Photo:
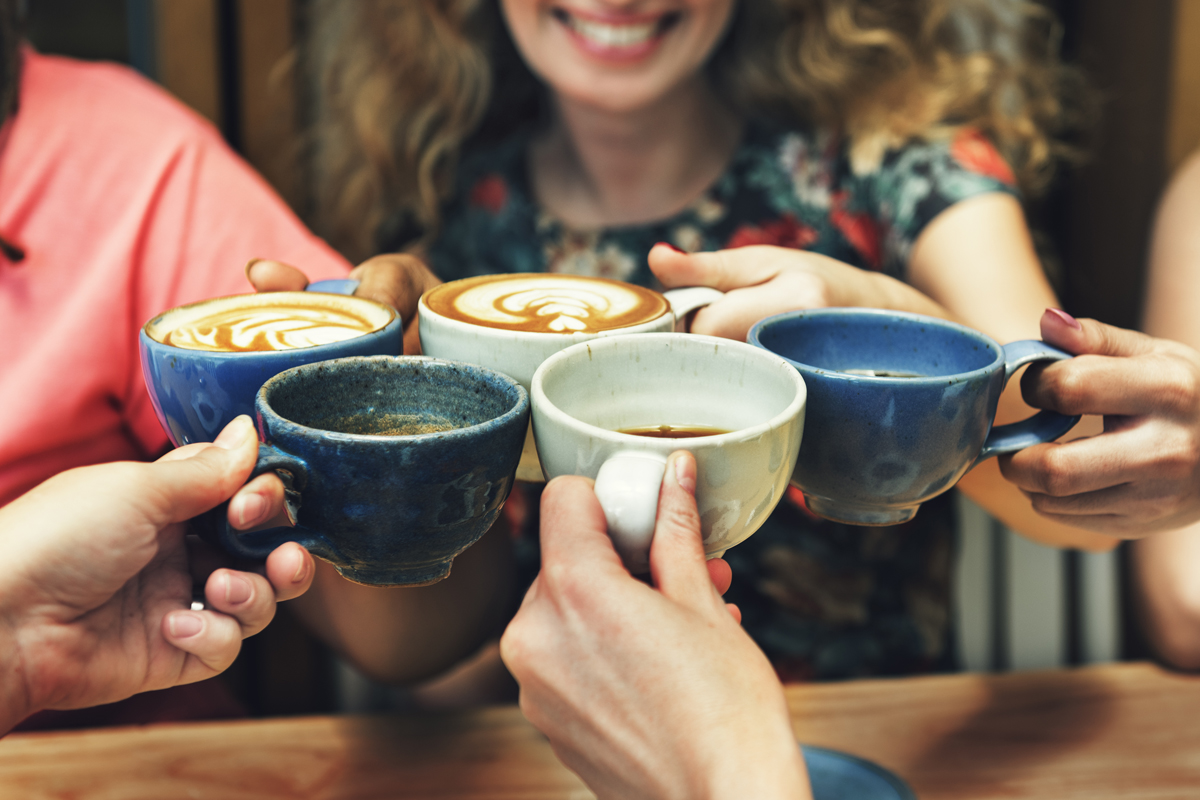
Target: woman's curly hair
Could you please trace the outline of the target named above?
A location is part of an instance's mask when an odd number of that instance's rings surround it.
[[[837,130],[848,139],[853,168],[868,172],[888,150],[910,140],[949,137],[964,126],[979,130],[996,144],[1028,194],[1045,187],[1057,162],[1071,151],[1065,138],[1087,118],[1089,93],[1079,73],[1059,62],[1059,23],[1044,6],[1023,0],[739,0],[730,27],[706,67],[713,85],[728,104],[745,116]],[[475,140],[502,136],[544,114],[542,86],[523,63],[501,19],[497,0],[314,0],[305,60],[319,88],[313,102],[314,227],[347,255],[358,259],[374,253],[380,242],[434,235],[460,152]]]

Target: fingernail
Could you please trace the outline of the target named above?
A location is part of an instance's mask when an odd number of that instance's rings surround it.
[[[666,247],[675,252],[681,254],[687,254],[683,250],[671,243],[663,241],[659,241],[655,246],[661,245]]]
[[[253,266],[264,259],[258,258],[251,258],[247,263],[244,270],[245,275],[248,281],[250,278],[250,272]]]
[[[292,583],[301,583],[307,578],[310,566],[310,559],[306,558],[303,558],[292,579]]]
[[[254,433],[253,421],[246,415],[239,415],[225,427],[213,443],[218,447],[228,450],[235,449],[246,441],[248,437]]]
[[[238,605],[247,602],[252,596],[253,588],[249,581],[235,573],[226,572],[223,576],[225,586],[224,591],[226,602],[232,605]]]
[[[266,498],[258,494],[249,494],[247,495],[239,495],[234,498],[235,513],[237,517],[239,529],[244,529],[252,526],[263,520],[269,511],[269,503]]]
[[[1081,324],[1072,316],[1063,310],[1055,308],[1048,308],[1047,312],[1057,317],[1064,323],[1070,327],[1077,330],[1082,330]]]
[[[675,457],[672,470],[676,483],[689,494],[694,494],[695,490],[695,476],[687,459],[681,455]]]
[[[203,630],[204,622],[200,615],[189,613],[178,613],[171,616],[168,621],[169,631],[173,638],[189,638],[198,634]]]

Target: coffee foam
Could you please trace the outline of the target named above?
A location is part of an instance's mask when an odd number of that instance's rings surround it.
[[[162,343],[186,349],[225,352],[275,351],[304,348],[333,343],[368,334],[387,325],[395,313],[381,305],[353,298],[302,292],[286,292],[221,298],[176,309],[153,320],[147,327],[148,334]]]
[[[590,333],[640,324],[659,318],[670,308],[662,294],[646,288],[608,279],[544,273],[486,276],[455,281],[435,288],[425,295],[424,302],[431,311],[448,318],[477,325],[520,331],[551,333]]]

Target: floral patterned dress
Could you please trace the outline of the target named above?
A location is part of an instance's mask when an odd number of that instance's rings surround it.
[[[541,209],[531,193],[526,159],[528,135],[519,135],[469,154],[462,162],[440,235],[430,250],[430,264],[443,280],[495,273],[547,271],[608,277],[654,286],[646,255],[655,242],[666,241],[688,252],[762,244],[806,249],[904,280],[910,249],[925,226],[953,203],[988,192],[1015,193],[1013,175],[988,139],[967,130],[951,141],[915,142],[887,153],[875,170],[859,175],[851,167],[844,143],[832,134],[750,125],[724,174],[691,205],[667,221],[594,230],[573,230]],[[735,575],[727,599],[740,605],[745,628],[764,649],[785,681],[904,674],[952,667],[950,595],[954,529],[949,495],[926,504],[913,522],[890,528],[864,528],[823,521],[808,512],[798,491],[792,490],[763,529],[725,555]],[[528,487],[509,502],[529,562],[536,565],[536,487]]]

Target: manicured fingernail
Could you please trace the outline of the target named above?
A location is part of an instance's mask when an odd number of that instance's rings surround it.
[[[1070,327],[1077,330],[1082,330],[1081,324],[1072,316],[1063,310],[1055,308],[1048,308],[1047,312],[1057,317],[1063,322]]]
[[[243,494],[235,497],[233,503],[239,529],[244,529],[252,526],[262,521],[267,515],[270,509],[270,505],[267,499],[258,494]]]
[[[188,638],[199,634],[203,629],[204,621],[198,614],[186,613],[177,613],[170,617],[168,623],[171,636],[175,638]]]
[[[253,588],[249,581],[235,573],[226,572],[223,576],[225,600],[229,605],[238,605],[244,603],[250,599],[253,593]]]
[[[213,443],[218,447],[229,450],[235,449],[246,441],[248,437],[254,434],[254,424],[248,415],[239,415],[224,428]]]
[[[682,254],[687,254],[683,250],[671,243],[663,241],[659,241],[661,242],[656,243],[656,246],[660,245],[664,246],[677,253]]]
[[[252,267],[264,259],[258,258],[251,258],[247,263],[244,271],[248,281],[250,279],[250,274]]]

